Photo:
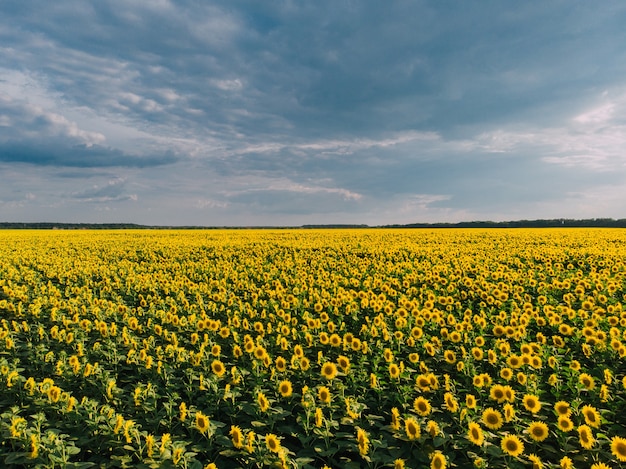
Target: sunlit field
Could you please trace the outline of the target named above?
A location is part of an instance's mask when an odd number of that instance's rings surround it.
[[[0,459],[2,467],[257,468],[380,468],[626,468],[626,231],[606,229],[480,230],[363,230],[57,231],[0,231]]]

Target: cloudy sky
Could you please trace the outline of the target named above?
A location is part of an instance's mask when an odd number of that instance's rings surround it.
[[[167,225],[295,225],[315,223],[393,223],[554,218],[626,217],[626,5],[620,1],[438,1],[320,0],[314,1],[192,0],[3,0],[0,4],[0,221],[121,222]]]

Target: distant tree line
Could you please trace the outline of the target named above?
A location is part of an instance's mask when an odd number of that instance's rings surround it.
[[[237,229],[278,229],[295,228],[306,229],[335,228],[339,229],[346,228],[540,228],[563,227],[601,227],[626,228],[626,219],[599,218],[585,219],[569,219],[562,218],[558,219],[523,220],[499,222],[487,221],[474,221],[454,223],[423,223],[397,224],[377,226],[371,226],[364,224],[315,224],[290,227],[280,226],[252,226],[248,227],[208,226],[172,226],[144,225],[129,223],[85,223],[21,222],[0,222],[0,229],[31,229],[52,230],[56,229],[71,230],[87,229],[91,230],[132,229],[218,229],[222,228]]]
[[[401,228],[539,228],[562,227],[615,227],[622,228],[626,227],[626,219],[599,218],[587,219],[569,219],[561,218],[556,219],[521,220],[513,221],[496,222],[490,221],[476,221],[453,223],[417,223],[401,225],[388,225],[385,227],[394,228],[396,227]]]

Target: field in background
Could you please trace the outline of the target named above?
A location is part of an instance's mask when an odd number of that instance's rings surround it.
[[[469,467],[624,468],[626,463],[626,231],[616,229],[361,230],[69,231],[0,231],[0,459],[6,467],[184,467],[188,468],[267,467]]]

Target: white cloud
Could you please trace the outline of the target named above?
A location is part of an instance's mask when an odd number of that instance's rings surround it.
[[[243,82],[239,79],[215,79],[210,81],[214,86],[221,90],[226,91],[240,91],[243,87]]]
[[[10,132],[0,133],[0,138],[5,140],[19,138],[41,138],[41,136],[54,137],[66,137],[88,146],[105,143],[106,139],[104,135],[98,132],[92,132],[80,128],[77,123],[68,119],[62,115],[23,101],[16,100],[7,95],[0,94],[0,119],[12,128]]]
[[[269,192],[287,192],[305,194],[325,194],[336,195],[345,200],[358,201],[362,199],[363,195],[353,191],[343,188],[325,186],[317,184],[306,184],[294,182],[285,178],[256,178],[256,181],[252,178],[242,178],[242,184],[253,187],[243,187],[239,189],[225,191],[225,195],[229,197],[234,197],[246,194]]]
[[[322,154],[351,154],[361,150],[373,148],[386,148],[411,142],[436,142],[441,140],[440,136],[434,132],[425,132],[409,131],[405,132],[395,133],[391,136],[378,139],[367,138],[315,140],[303,143],[277,142],[267,142],[245,146],[239,148],[233,152],[237,154],[278,152],[285,149],[295,151],[301,150],[318,152]]]
[[[538,155],[544,162],[569,167],[578,167],[596,171],[608,171],[626,168],[626,94],[618,94],[616,98],[599,105],[595,105],[571,118],[552,127],[536,128],[526,125],[524,130],[517,130],[513,127],[506,129],[498,129],[482,133],[465,143],[468,150],[479,150],[496,153],[524,153]],[[606,94],[601,99],[606,102]]]

